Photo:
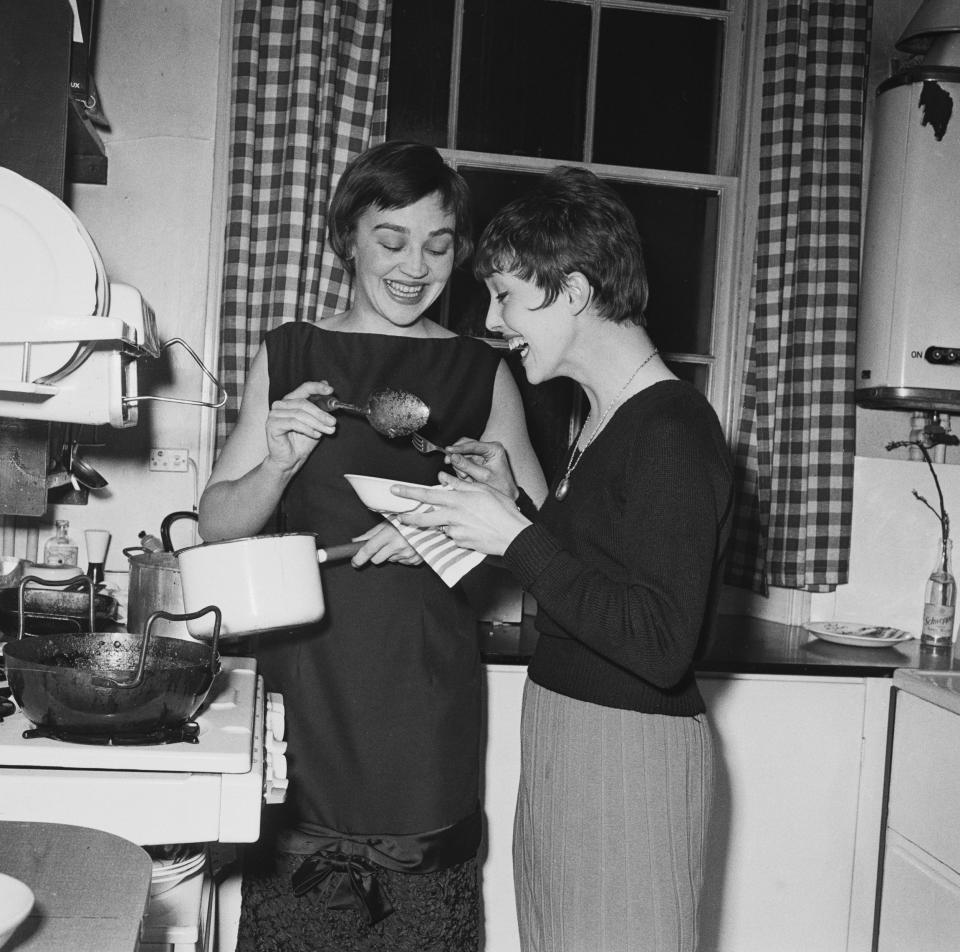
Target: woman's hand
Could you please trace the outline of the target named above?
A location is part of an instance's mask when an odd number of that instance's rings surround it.
[[[307,381],[281,399],[272,404],[266,419],[265,427],[268,459],[284,471],[297,471],[324,435],[330,435],[335,432],[337,423],[336,416],[321,409],[308,398],[313,395],[330,395],[334,389],[325,381]]]
[[[422,564],[423,559],[409,544],[402,534],[390,522],[384,521],[351,541],[363,541],[364,545],[352,558],[351,563],[354,568],[359,568],[368,563],[381,564],[388,561],[411,566]]]
[[[505,446],[498,442],[486,442],[461,438],[447,448],[446,462],[451,465],[461,478],[486,485],[513,500],[518,497],[518,489]]]
[[[444,488],[423,489],[399,485],[392,486],[392,491],[395,495],[425,503],[433,507],[430,511],[418,511],[399,513],[399,520],[409,526],[440,528],[457,544],[489,555],[502,555],[519,532],[531,524],[520,512],[510,497],[481,483],[461,480],[441,472],[438,477]]]

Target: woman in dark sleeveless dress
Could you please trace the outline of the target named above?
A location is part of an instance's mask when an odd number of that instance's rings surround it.
[[[352,162],[342,177],[329,212],[330,241],[355,278],[351,309],[313,323],[289,323],[269,332],[249,372],[239,422],[226,444],[200,502],[200,530],[207,541],[260,533],[277,514],[283,531],[316,531],[326,545],[361,538],[365,543],[351,563],[323,567],[326,616],[315,626],[262,637],[257,655],[267,686],[285,695],[290,791],[285,807],[266,810],[262,839],[245,859],[239,951],[469,952],[479,948],[479,880],[476,858],[482,819],[479,791],[481,670],[474,619],[459,589],[448,587],[391,525],[365,509],[343,476],[351,472],[435,485],[445,455],[420,455],[407,439],[387,440],[360,418],[323,412],[308,397],[333,392],[346,402],[361,403],[371,391],[385,385],[417,393],[430,405],[430,438],[444,446],[464,437],[503,443],[519,475],[542,496],[546,488],[527,436],[519,395],[509,370],[485,342],[459,337],[422,316],[471,249],[466,185],[430,146],[395,142],[372,148]]]

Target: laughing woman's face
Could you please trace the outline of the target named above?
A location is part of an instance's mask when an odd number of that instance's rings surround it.
[[[570,305],[565,295],[561,293],[551,305],[543,307],[545,292],[533,282],[508,273],[494,272],[485,282],[490,294],[490,302],[485,323],[488,330],[502,335],[512,350],[519,351],[522,364],[529,383],[536,384],[564,374],[566,350],[573,329]]]
[[[413,325],[441,293],[451,275],[455,253],[455,217],[443,208],[439,195],[432,194],[411,205],[396,209],[367,208],[357,220],[352,247],[355,269],[355,291],[354,310],[366,317],[374,316],[385,322],[383,333],[397,332]]]

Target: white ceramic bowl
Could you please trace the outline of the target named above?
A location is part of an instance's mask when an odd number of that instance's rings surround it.
[[[34,894],[28,886],[19,880],[5,874],[0,873],[0,949],[3,946],[29,914],[34,904]]]
[[[420,484],[405,482],[400,480],[353,474],[345,474],[345,476],[361,500],[369,509],[379,512],[399,513],[413,510],[419,505],[418,501],[397,496],[390,491],[390,487],[394,485],[401,485],[424,489],[441,487],[430,487]]]
[[[83,571],[77,566],[30,565],[29,565],[23,569],[23,576],[33,576],[48,581],[64,582],[75,579],[84,577]]]

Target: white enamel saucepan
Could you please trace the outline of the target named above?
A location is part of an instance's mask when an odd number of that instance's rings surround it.
[[[220,640],[262,632],[292,628],[315,623],[323,617],[325,611],[319,564],[351,558],[362,546],[362,541],[322,548],[315,533],[297,532],[243,538],[196,545],[176,552],[185,611],[191,613],[194,605],[217,605],[222,612]],[[192,637],[206,639],[212,637],[212,626],[207,618],[200,617],[187,622]]]

